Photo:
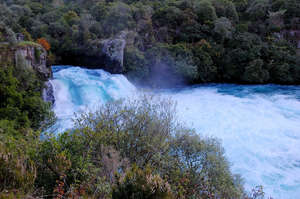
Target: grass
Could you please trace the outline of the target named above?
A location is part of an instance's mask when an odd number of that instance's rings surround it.
[[[24,47],[28,46],[41,47],[40,44],[30,41],[22,41],[20,42],[19,42],[15,45],[18,47]]]

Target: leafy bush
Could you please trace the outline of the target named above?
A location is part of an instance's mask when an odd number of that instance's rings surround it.
[[[269,72],[265,69],[263,67],[264,64],[262,60],[260,59],[259,59],[252,61],[245,69],[245,70],[244,74],[242,78],[245,82],[254,83],[263,83],[268,81],[269,77]]]
[[[43,45],[44,49],[48,51],[48,49],[49,51],[51,47],[47,40],[44,38],[40,38],[37,40],[37,44],[38,42],[42,47]]]
[[[0,119],[5,119],[9,120],[16,121],[16,128],[26,128],[31,127],[35,129],[45,129],[54,122],[54,115],[51,110],[50,104],[48,104],[41,99],[41,91],[42,87],[40,83],[34,72],[29,70],[25,68],[21,68],[17,67],[8,66],[0,68],[0,89],[1,93],[0,100],[1,98],[0,107]]]
[[[121,176],[113,190],[112,197],[114,199],[125,198],[148,199],[169,199],[173,198],[170,185],[161,178],[158,174],[154,175],[149,167],[143,170],[135,166],[134,165],[131,169],[126,172],[124,176]]]
[[[124,58],[124,65],[127,71],[128,71],[128,75],[129,79],[134,81],[135,82],[139,82],[139,83],[149,76],[149,70],[144,54],[136,48],[127,48],[125,49]]]
[[[203,0],[198,2],[197,3],[195,9],[195,13],[197,14],[198,18],[199,19],[201,23],[211,23],[215,20],[217,19],[216,11],[214,7],[213,6],[211,1]]]
[[[139,1],[133,0],[113,1],[69,1],[18,1],[14,0],[0,4],[0,15],[1,23],[0,31],[1,41],[17,44],[15,33],[23,33],[25,40],[36,40],[43,37],[48,42],[43,42],[45,50],[51,48],[49,64],[62,64],[98,66],[95,62],[102,59],[99,47],[102,40],[115,37],[123,30],[134,33],[133,42],[126,38],[126,48],[124,60],[127,75],[130,79],[138,82],[142,79],[144,84],[161,87],[161,85],[170,86],[178,85],[179,83],[218,82],[253,83],[253,82],[290,84],[297,83],[296,77],[287,77],[288,81],[283,78],[265,78],[264,81],[243,78],[246,68],[255,60],[260,58],[263,62],[263,68],[270,74],[275,74],[272,61],[275,56],[271,53],[262,54],[261,48],[272,49],[279,40],[285,40],[291,47],[296,48],[297,42],[297,36],[289,34],[293,30],[299,30],[299,11],[300,3],[296,0],[250,0],[208,0],[190,1],[184,0],[164,1]],[[192,51],[202,39],[211,44],[211,49],[202,56],[198,54],[190,56],[182,55],[174,56],[172,52],[166,53],[168,46],[185,46],[183,51]],[[280,59],[278,55],[275,62],[279,64],[295,65],[295,61],[288,59]],[[284,55],[295,60],[298,56],[290,50]],[[158,56],[166,55],[166,59],[152,59],[154,54]],[[160,72],[165,75],[157,77]],[[78,56],[78,60],[71,59]],[[152,53],[153,49],[159,52]],[[292,67],[291,71],[298,70]],[[248,43],[249,47],[243,46]]]
[[[93,137],[93,143],[101,143],[113,146],[116,150],[120,152],[121,157],[128,160],[131,166],[136,163],[137,167],[143,168],[148,164],[151,168],[152,172],[142,171],[135,167],[130,171],[126,173],[124,169],[119,170],[120,176],[124,176],[114,189],[113,197],[121,196],[129,196],[135,192],[142,195],[147,194],[148,187],[151,189],[151,185],[144,180],[148,174],[150,178],[154,173],[158,172],[163,178],[165,177],[170,186],[173,193],[180,195],[200,197],[218,195],[223,198],[240,198],[243,194],[243,189],[239,177],[231,175],[228,164],[224,156],[224,152],[217,140],[209,138],[201,138],[191,130],[180,126],[176,121],[174,104],[166,99],[160,99],[147,96],[143,96],[141,99],[125,101],[120,101],[109,103],[100,108],[97,112],[84,115],[77,119],[77,127],[81,135],[86,135],[86,132],[90,132],[88,137]],[[157,176],[157,181],[164,182]],[[140,187],[147,187],[144,189]]]

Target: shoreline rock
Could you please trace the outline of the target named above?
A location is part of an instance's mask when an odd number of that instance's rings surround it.
[[[44,83],[45,87],[46,88],[44,88],[42,93],[42,97],[45,102],[50,102],[52,106],[54,105],[55,101],[53,86],[51,83],[51,80],[48,81]]]

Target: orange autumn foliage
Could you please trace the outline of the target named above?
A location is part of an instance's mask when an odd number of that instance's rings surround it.
[[[50,50],[51,47],[48,41],[44,38],[39,38],[38,40],[37,38],[37,43],[38,43],[44,47],[47,51]]]

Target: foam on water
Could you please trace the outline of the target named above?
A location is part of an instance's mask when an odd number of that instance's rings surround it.
[[[219,85],[206,85],[186,88],[181,90],[166,90],[158,92],[164,96],[168,96],[177,101],[178,107],[178,114],[181,120],[194,128],[201,134],[217,137],[221,140],[226,152],[226,156],[232,164],[233,172],[241,174],[245,180],[248,191],[256,185],[263,185],[266,193],[276,198],[299,198],[300,192],[300,87],[292,86],[277,86],[273,85],[259,86]],[[74,112],[93,110],[100,105],[110,100],[133,95],[138,91],[123,75],[112,75],[102,70],[90,70],[77,67],[57,67],[53,67],[54,78],[51,82],[54,88],[55,102],[54,110],[59,119],[58,125],[60,131],[73,127],[71,118]]]
[[[72,128],[73,124],[74,113],[78,113],[92,111],[107,101],[117,99],[128,96],[136,91],[135,87],[122,75],[112,75],[102,70],[91,70],[78,67],[54,66],[53,69],[53,80],[49,80],[53,87],[55,100],[54,111],[58,119],[58,121],[54,128],[55,128],[57,132]]]
[[[277,198],[299,198],[300,192],[300,103],[296,95],[286,95],[279,92],[265,93],[256,93],[249,87],[243,86],[249,94],[243,94],[239,91],[234,91],[236,86],[232,85],[226,89],[225,95],[220,87],[216,86],[212,87],[203,87],[186,89],[182,91],[165,92],[178,102],[179,117],[195,128],[199,133],[220,138],[226,151],[226,155],[232,163],[232,170],[242,175],[246,181],[246,187],[249,191],[256,185],[263,185],[267,194]]]

